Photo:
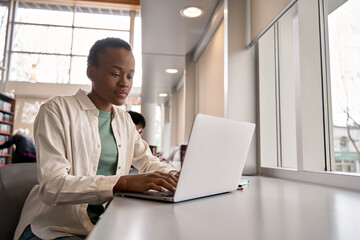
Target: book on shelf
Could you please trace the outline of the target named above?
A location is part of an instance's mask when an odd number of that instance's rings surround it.
[[[4,157],[0,157],[0,166],[4,166],[6,163],[6,158]]]

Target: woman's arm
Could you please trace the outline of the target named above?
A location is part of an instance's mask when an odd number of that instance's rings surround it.
[[[65,121],[61,118],[66,118],[66,114],[63,114],[57,104],[46,104],[41,107],[36,119],[34,127],[38,166],[38,179],[40,187],[39,194],[42,201],[47,204],[52,206],[64,204],[69,204],[92,203],[104,201],[111,199],[113,195],[113,188],[120,176],[90,176],[86,175],[80,176],[71,175],[70,172],[75,172],[73,168],[83,168],[91,159],[80,158],[71,160],[67,159],[67,149],[74,147],[68,145],[73,142],[65,140],[65,131],[74,126],[68,126],[69,121]],[[78,149],[83,149],[79,145]],[[75,145],[74,149],[77,149]]]

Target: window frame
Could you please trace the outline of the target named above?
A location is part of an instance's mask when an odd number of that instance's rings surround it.
[[[76,12],[77,7],[83,6],[83,4],[74,3],[70,4],[71,3],[64,2],[64,4],[72,8],[73,20],[71,25],[45,24],[39,23],[21,22],[15,21],[15,16],[18,3],[23,1],[9,0],[11,4],[11,8],[9,8],[9,12],[11,11],[12,13],[9,18],[8,24],[7,39],[5,46],[9,46],[5,51],[5,55],[4,60],[6,69],[10,69],[11,57],[13,53],[41,55],[61,56],[70,57],[69,75],[66,83],[45,82],[51,84],[57,84],[80,85],[76,83],[71,83],[71,74],[72,63],[73,57],[87,57],[87,55],[75,54],[73,52],[73,42],[74,44],[73,33],[71,40],[71,48],[69,54],[63,53],[36,52],[20,51],[16,51],[12,49],[13,33],[14,26],[19,25],[44,26],[42,27],[57,27],[68,28],[72,29],[72,33],[76,29],[101,30],[121,32],[129,32],[129,43],[133,46],[134,36],[134,21],[137,14],[136,13],[140,9],[129,9],[129,30],[123,30],[108,28],[89,27],[79,26],[74,26],[74,19]],[[10,74],[10,70],[8,70],[3,77],[3,89],[7,82],[25,82],[23,81],[13,81],[9,78]],[[96,5],[90,3],[88,7],[102,7],[100,2]],[[90,81],[89,84],[79,84],[85,86],[90,85]],[[53,1],[54,4],[60,4],[56,1]],[[52,1],[48,1],[48,4],[52,4]],[[105,9],[109,7],[104,5]],[[31,3],[31,0],[27,1]],[[37,2],[36,0],[32,2]]]
[[[278,167],[265,167],[261,166],[261,159],[267,155],[261,152],[261,133],[260,137],[258,174],[263,176],[283,178],[288,179],[328,185],[355,190],[360,190],[360,175],[351,173],[335,172],[328,171],[334,167],[334,161],[331,124],[331,97],[329,93],[331,89],[329,76],[329,62],[327,59],[328,54],[327,21],[324,11],[326,4],[326,0],[310,1],[299,0],[298,5],[299,37],[299,54],[300,68],[299,79],[297,89],[298,98],[297,103],[297,133],[298,149],[297,153],[298,169],[293,169]],[[262,112],[259,99],[258,112],[260,116]],[[313,127],[311,121],[316,121],[317,126]],[[310,100],[313,104],[309,106],[309,101],[305,98],[311,98]],[[316,146],[309,146],[309,143],[315,142]],[[257,43],[258,57],[259,55],[259,43]],[[317,21],[319,24],[312,24]],[[259,57],[257,64],[259,67]],[[318,162],[314,165],[313,166],[313,162]],[[319,139],[314,141],[314,138]]]

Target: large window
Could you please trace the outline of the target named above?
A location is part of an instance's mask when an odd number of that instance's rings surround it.
[[[8,17],[8,1],[1,0],[0,3],[0,66],[3,67],[4,65],[4,53],[6,34],[6,29]],[[1,76],[1,71],[0,74]]]
[[[259,69],[260,79],[259,90],[261,113],[260,112],[261,138],[261,152],[262,158],[261,165],[265,167],[272,167],[297,168],[297,146],[295,92],[296,74],[299,70],[298,61],[294,61],[298,57],[297,52],[298,46],[295,40],[296,34],[293,34],[298,30],[297,19],[297,3],[262,37],[259,43]]]
[[[356,0],[341,1],[327,0],[327,17],[328,33],[331,88],[333,137],[334,165],[336,171],[360,173],[360,75],[360,1]]]
[[[77,84],[91,84],[86,75],[86,68],[87,64],[86,59],[89,50],[93,43],[97,40],[109,37],[118,37],[130,42],[131,33],[134,32],[133,47],[137,63],[141,61],[141,41],[140,36],[139,13],[113,7],[98,6],[72,5],[53,3],[50,1],[37,2],[25,1],[17,1],[15,7],[15,13],[10,25],[13,31],[8,31],[11,35],[11,47],[9,55],[10,60],[8,81],[17,81],[50,83]],[[135,88],[141,86],[141,70],[135,75],[134,84]],[[132,27],[131,22],[135,22],[135,29]],[[137,64],[139,69],[141,65]]]
[[[360,190],[360,94],[360,2],[356,0],[324,0],[312,1],[298,0],[296,4],[258,40],[259,97],[260,163],[260,173],[266,175],[320,183]]]

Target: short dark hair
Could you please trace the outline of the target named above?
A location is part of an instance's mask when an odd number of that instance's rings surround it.
[[[128,112],[130,115],[135,125],[139,125],[138,124],[142,125],[143,128],[145,128],[146,124],[145,118],[140,113],[132,111],[128,111]]]
[[[105,49],[109,47],[118,48],[123,48],[129,51],[132,51],[130,44],[123,40],[119,38],[115,38],[109,37],[108,38],[97,40],[91,48],[88,55],[87,62],[88,66],[95,66],[97,65],[97,61],[98,53],[105,51]]]

